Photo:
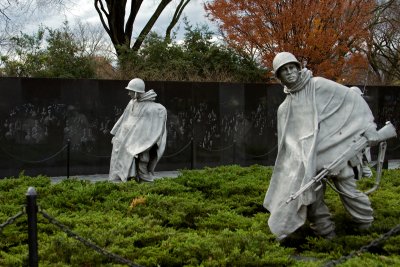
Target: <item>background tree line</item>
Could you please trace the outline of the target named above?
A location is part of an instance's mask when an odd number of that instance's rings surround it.
[[[1,57],[2,67],[1,71],[3,76],[27,77],[86,78],[115,79],[129,79],[135,76],[148,80],[234,81],[264,81],[266,72],[254,61],[247,57],[240,56],[233,50],[221,44],[212,41],[212,34],[205,25],[193,27],[186,22],[184,38],[181,42],[172,40],[168,42],[161,36],[154,32],[149,33],[138,51],[129,50],[122,46],[118,48],[121,54],[117,57],[112,53],[111,48],[101,41],[102,36],[94,35],[90,30],[89,26],[80,24],[77,29],[71,29],[67,21],[61,29],[53,29],[45,27],[40,27],[37,33],[30,35],[22,33],[10,39],[13,47],[12,52]]]
[[[400,24],[400,0],[290,0],[286,1],[274,0],[269,1],[257,0],[210,0],[205,2],[204,7],[210,20],[218,26],[219,33],[211,32],[206,25],[191,25],[189,20],[182,14],[190,0],[161,0],[149,20],[135,37],[133,29],[143,1],[94,0],[94,5],[101,22],[98,26],[80,23],[72,30],[67,21],[60,30],[41,26],[36,34],[29,35],[24,33],[3,35],[0,41],[7,42],[8,51],[2,51],[0,70],[2,76],[55,77],[120,79],[129,79],[134,75],[149,80],[229,81],[236,82],[265,82],[272,78],[271,63],[275,53],[285,50],[293,52],[306,66],[313,70],[315,75],[319,75],[349,84],[373,84],[398,85],[400,80]],[[165,8],[175,2],[175,11],[165,32],[161,34],[152,31],[153,26]],[[12,20],[5,6],[0,6],[0,18],[10,25]],[[68,4],[68,0],[44,0],[37,3],[46,2],[59,7]],[[184,37],[181,41],[176,38],[176,28],[182,26],[178,21],[183,21]],[[21,5],[34,2],[31,0],[13,1]]]

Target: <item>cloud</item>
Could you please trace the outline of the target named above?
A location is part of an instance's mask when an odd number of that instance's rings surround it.
[[[19,30],[25,33],[32,34],[37,32],[40,25],[54,29],[62,27],[64,22],[68,21],[72,29],[77,21],[97,26],[102,28],[100,19],[95,9],[93,1],[83,0],[71,0],[66,3],[62,10],[56,8],[42,9],[37,9],[23,20],[22,18],[20,24],[25,26]],[[206,18],[206,14],[203,7],[204,0],[191,0],[186,7],[179,21],[173,30],[176,34],[177,40],[182,40],[184,36],[184,30],[183,17],[187,17],[190,24],[194,26],[207,24],[211,31],[217,32],[216,27]],[[133,33],[133,39],[139,34],[159,4],[160,0],[145,0],[142,5],[134,24]],[[173,0],[160,15],[152,30],[163,36],[179,3],[178,0]]]
[[[77,19],[95,24],[100,24],[100,19],[93,5],[93,1],[81,0],[74,0],[80,2],[76,6],[80,8],[75,8],[66,14],[68,21],[72,22]],[[186,7],[180,20],[176,26],[183,25],[182,23],[182,19],[185,15],[187,17],[191,25],[201,25],[205,24],[209,25],[210,29],[215,31],[214,26],[210,24],[210,21],[206,18],[202,0],[191,0]],[[149,1],[144,1],[140,9],[134,24],[133,36],[137,36],[155,11],[160,1]],[[160,34],[164,34],[176,9],[178,2],[177,0],[171,2],[161,14],[154,26],[152,30]],[[181,26],[178,35],[178,39],[183,37],[184,26]]]

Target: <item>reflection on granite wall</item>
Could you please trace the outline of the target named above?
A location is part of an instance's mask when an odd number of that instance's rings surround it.
[[[128,81],[10,78],[0,78],[0,177],[15,176],[23,170],[29,175],[44,174],[54,176],[66,175],[67,169],[67,141],[70,140],[70,174],[91,174],[108,172],[111,149],[111,136],[109,132],[116,121],[122,113],[129,100],[125,87]],[[244,166],[254,164],[273,165],[277,153],[276,124],[276,114],[277,108],[284,98],[281,86],[277,84],[240,84],[218,83],[166,82],[146,82],[147,89],[154,89],[158,95],[157,101],[163,104],[168,110],[168,134],[166,151],[157,168],[159,170],[169,170],[196,167],[213,166],[236,163]],[[387,120],[391,120],[399,131],[400,91],[398,87],[366,87],[366,94],[370,105],[380,127]],[[387,154],[389,159],[399,159],[399,139],[389,141]]]

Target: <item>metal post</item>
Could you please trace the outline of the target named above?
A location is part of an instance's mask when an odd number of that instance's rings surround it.
[[[194,140],[195,139],[191,138],[191,168],[193,171],[194,167],[195,153]]]
[[[70,139],[68,139],[67,142],[67,178],[69,178],[70,172],[70,142],[71,144]]]
[[[236,162],[236,140],[234,140],[233,143],[233,150],[232,148],[233,152],[232,151],[233,154],[233,164],[237,163]]]
[[[383,162],[383,164],[382,168],[384,169],[388,169],[388,161],[386,158]]]
[[[38,252],[37,229],[37,212],[38,210],[36,202],[37,195],[36,191],[34,187],[29,187],[27,193],[26,192],[27,204],[26,211],[28,219],[28,235],[29,257],[29,267],[38,267]]]

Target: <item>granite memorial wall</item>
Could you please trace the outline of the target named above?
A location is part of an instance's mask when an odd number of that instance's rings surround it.
[[[56,79],[12,78],[0,78],[0,177],[17,176],[22,170],[28,175],[64,176],[67,172],[67,166],[70,175],[108,173],[112,145],[110,131],[130,99],[124,88],[129,81]],[[146,90],[153,88],[158,95],[156,100],[165,106],[168,111],[167,129],[168,133],[166,150],[155,170],[172,170],[186,168],[197,168],[230,164],[239,164],[243,166],[254,164],[273,165],[277,150],[276,125],[276,114],[277,108],[284,98],[281,86],[276,84],[203,83],[189,82],[150,82],[146,83]],[[400,130],[400,87],[365,87],[365,95],[380,128],[388,119]],[[399,159],[400,143],[398,138],[388,142],[387,159]]]

